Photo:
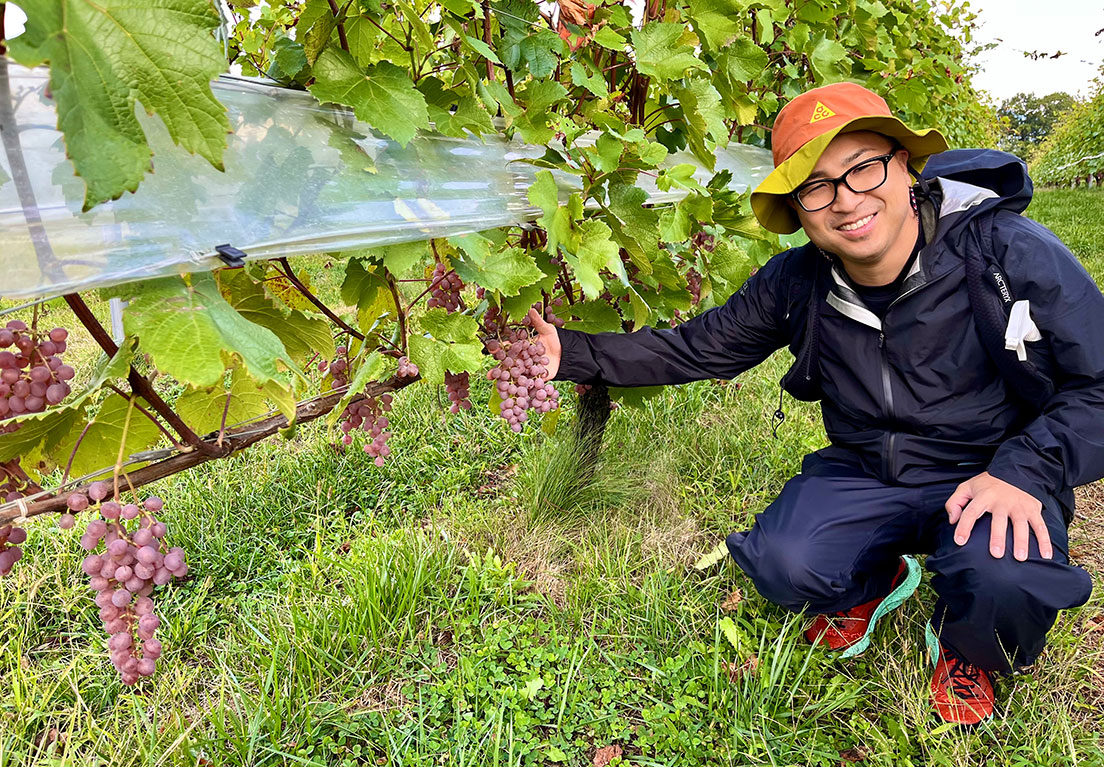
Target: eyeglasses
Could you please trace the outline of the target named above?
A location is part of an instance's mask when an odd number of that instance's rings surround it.
[[[888,154],[868,159],[852,167],[839,177],[832,179],[821,179],[799,186],[791,195],[806,212],[816,212],[829,206],[836,200],[839,184],[844,183],[853,193],[865,193],[873,190],[885,183],[888,174],[887,165],[899,149]]]

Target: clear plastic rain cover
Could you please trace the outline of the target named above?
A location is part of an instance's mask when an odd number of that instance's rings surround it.
[[[470,233],[528,221],[540,214],[525,196],[538,168],[518,160],[540,156],[545,148],[511,144],[496,136],[453,138],[430,133],[420,135],[404,147],[375,133],[346,110],[321,106],[308,94],[245,78],[221,77],[211,85],[216,96],[226,107],[232,131],[224,157],[225,174],[173,144],[161,120],[137,111],[154,154],[153,168],[136,191],[82,213],[85,186],[66,157],[53,103],[46,95],[47,71],[7,64],[17,130],[3,124],[4,152],[0,157],[0,294],[5,298],[34,299],[176,273],[208,270],[222,266],[214,248],[228,243],[254,260],[337,251]],[[718,152],[717,170],[731,169],[737,190],[756,183],[771,169],[770,153],[757,147],[734,145]],[[641,179],[654,203],[678,200],[678,193],[661,193]],[[557,179],[565,196],[575,181],[564,174]],[[42,222],[36,246],[32,221],[36,211]],[[694,161],[680,152],[667,160],[671,164]],[[26,175],[12,169],[13,161],[26,167]],[[700,167],[698,177],[704,182],[712,174]]]

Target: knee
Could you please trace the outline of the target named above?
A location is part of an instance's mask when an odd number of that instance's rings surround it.
[[[846,586],[837,563],[826,557],[822,547],[818,547],[807,538],[771,536],[758,528],[754,529],[734,542],[730,536],[729,547],[733,557],[755,584],[757,589],[763,597],[788,609],[796,611],[808,606],[815,611],[823,606],[837,602],[846,591]]]

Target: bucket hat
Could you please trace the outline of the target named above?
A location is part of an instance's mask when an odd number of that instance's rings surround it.
[[[756,217],[765,228],[778,234],[790,234],[801,227],[788,196],[809,177],[822,153],[838,134],[859,131],[872,131],[894,139],[909,152],[909,165],[918,176],[928,157],[948,148],[947,140],[934,128],[914,130],[892,114],[885,99],[856,83],[840,82],[809,90],[790,101],[778,114],[772,130],[772,151],[775,168],[758,186],[751,195],[751,206]]]

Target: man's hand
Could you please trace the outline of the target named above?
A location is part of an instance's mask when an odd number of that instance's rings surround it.
[[[993,557],[1003,557],[1008,523],[1012,522],[1014,558],[1022,562],[1028,557],[1029,530],[1034,531],[1042,558],[1051,559],[1053,554],[1048,530],[1041,514],[1042,504],[1031,495],[1004,481],[984,472],[959,485],[945,505],[950,524],[956,524],[955,541],[959,546],[966,543],[977,520],[985,513],[991,513],[992,519],[989,548]]]
[[[561,362],[562,348],[558,335],[557,328],[544,320],[540,313],[531,308],[528,315],[533,327],[537,332],[539,340],[545,348],[545,356],[549,359],[549,363],[546,367],[548,380],[553,379],[558,371]]]

